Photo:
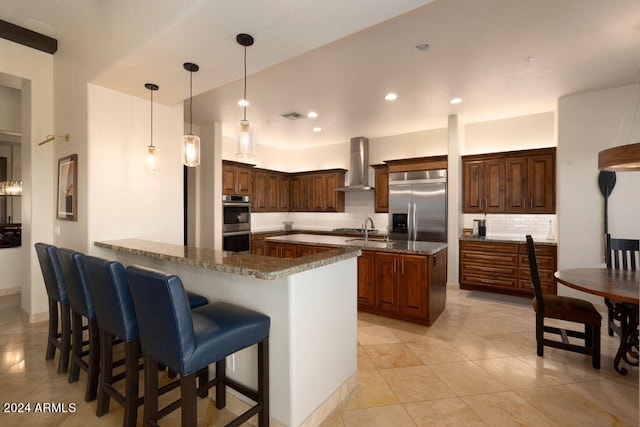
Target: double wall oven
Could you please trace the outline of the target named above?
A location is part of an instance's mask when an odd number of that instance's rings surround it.
[[[224,195],[222,204],[223,216],[223,250],[237,252],[249,252],[251,248],[250,246],[251,236],[251,206],[249,196],[237,195]]]

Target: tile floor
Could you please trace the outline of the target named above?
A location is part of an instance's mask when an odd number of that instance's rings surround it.
[[[592,370],[589,358],[582,355],[546,348],[544,358],[535,356],[534,317],[529,300],[449,289],[447,299],[447,309],[431,328],[361,313],[358,322],[358,388],[322,423],[322,427],[373,426],[605,426],[639,426],[638,368],[632,368],[629,375],[621,376],[611,368],[618,342],[603,334],[602,369]],[[110,413],[100,418],[95,417],[96,402],[86,403],[82,399],[86,377],[83,372],[78,383],[68,384],[66,378],[56,374],[56,362],[44,362],[47,323],[29,324],[21,321],[19,313],[20,295],[0,297],[0,402],[32,403],[75,403],[74,413],[0,414],[0,425],[91,426],[121,426],[122,410],[113,401]],[[228,410],[217,411],[212,400],[205,399],[198,402],[199,425],[212,426],[222,425],[234,416]],[[179,412],[160,421],[163,426],[179,425]]]

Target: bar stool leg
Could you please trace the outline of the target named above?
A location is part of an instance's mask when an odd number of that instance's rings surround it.
[[[180,380],[181,396],[181,413],[182,427],[196,427],[197,423],[197,402],[196,373],[185,376],[181,376]]]
[[[124,421],[125,426],[135,426],[137,421],[138,396],[139,392],[139,366],[138,362],[139,348],[139,340],[124,342],[126,375],[125,380],[125,401],[124,405],[125,413]],[[157,388],[157,364],[154,372],[156,381],[156,390]],[[156,406],[157,404],[157,393],[156,395]],[[147,371],[146,366],[145,364],[145,372]],[[147,389],[145,387],[145,395]],[[146,404],[145,409],[146,412]]]
[[[57,341],[58,325],[59,321],[58,310],[58,303],[56,300],[49,298],[49,327],[47,348],[46,353],[45,360],[50,360],[54,359],[56,347],[54,343]]]
[[[146,354],[144,354],[144,412],[144,425],[155,425],[158,419],[158,362]]]
[[[222,409],[226,407],[226,386],[225,382],[226,372],[226,357],[221,360],[216,362],[216,368],[215,389],[216,397],[215,397],[217,409]]]
[[[68,370],[69,358],[71,347],[71,316],[69,304],[68,303],[61,303],[61,326],[62,330],[61,335],[61,347],[59,364],[58,369],[58,374],[65,374]]]
[[[85,397],[85,401],[92,401],[96,398],[99,379],[99,374],[100,366],[99,362],[100,356],[100,341],[97,320],[94,318],[89,321],[89,344],[87,388]]]
[[[81,357],[83,336],[82,329],[82,318],[80,314],[74,312],[72,315],[72,342],[69,375],[68,382],[71,383],[77,382],[79,378],[80,366],[79,361]]]
[[[112,383],[113,371],[113,345],[112,336],[107,332],[101,329],[100,330],[100,338],[101,342],[100,361],[101,370],[100,375],[100,381],[98,395],[98,399],[96,415],[99,417],[109,412],[110,394],[106,392],[106,387]]]
[[[269,347],[269,340],[267,339],[258,344],[258,400],[262,403],[262,408],[258,416],[259,427],[265,427],[269,425]]]

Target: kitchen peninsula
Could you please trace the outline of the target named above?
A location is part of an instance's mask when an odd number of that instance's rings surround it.
[[[446,296],[447,244],[442,242],[410,241],[389,240],[380,236],[369,237],[310,234],[303,233],[265,238],[267,255],[280,258],[304,257],[310,254],[319,254],[331,249],[349,247],[361,249],[361,254],[358,258],[358,310],[395,318],[421,324],[432,325],[445,308]]]
[[[358,248],[346,246],[301,258],[283,259],[132,239],[95,242],[95,246],[104,249],[104,256],[116,259],[126,265],[137,264],[175,274],[181,278],[186,289],[206,296],[210,302],[222,301],[237,304],[263,313],[271,317],[269,366],[270,372],[270,409],[273,425],[297,426],[302,425],[316,425],[338,405],[356,386],[357,334],[356,285]],[[256,349],[252,347],[239,352],[227,360],[227,375],[254,388],[257,384]]]

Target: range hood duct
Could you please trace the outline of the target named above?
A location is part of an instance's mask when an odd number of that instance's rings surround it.
[[[336,191],[342,191],[346,192],[355,191],[364,191],[374,189],[369,184],[369,142],[368,138],[362,137],[357,137],[350,140],[350,157],[349,184],[345,187],[336,189]]]

